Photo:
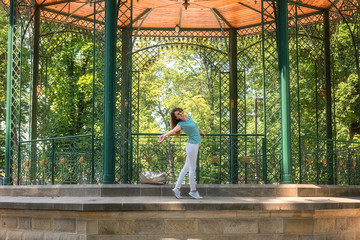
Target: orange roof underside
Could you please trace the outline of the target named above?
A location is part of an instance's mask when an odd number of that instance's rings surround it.
[[[189,0],[189,6],[186,11],[183,6],[184,0],[133,0],[133,19],[138,19],[133,26],[137,29],[141,23],[141,28],[169,28],[173,29],[176,24],[180,25],[184,29],[188,28],[195,29],[220,29],[220,23],[224,29],[229,27],[240,28],[262,23],[261,22],[261,0]],[[73,19],[80,19],[84,21],[92,22],[94,17],[94,4],[86,0],[36,0],[38,4],[42,4],[42,16],[45,16],[47,12],[53,14],[66,16],[59,19],[54,19],[54,21],[67,21],[66,18]],[[328,0],[302,0],[300,10],[301,14],[309,14],[319,12],[323,9],[327,9],[332,6]],[[100,13],[100,22],[104,22],[104,9]],[[296,2],[296,0],[289,0],[289,2]],[[2,0],[7,3],[10,0]],[[150,14],[143,14],[148,12]]]

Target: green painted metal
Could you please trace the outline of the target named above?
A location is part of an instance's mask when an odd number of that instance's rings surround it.
[[[54,168],[55,170],[55,151],[52,151],[51,158],[51,183],[54,184],[55,182],[55,176],[54,172],[55,174]],[[51,145],[52,149],[55,149],[55,140],[53,139],[51,139]]]
[[[115,182],[115,112],[115,93],[116,71],[116,51],[113,50],[116,49],[116,39],[117,5],[115,0],[105,1],[105,48],[105,71],[104,94],[104,163],[103,184],[111,184]]]
[[[281,98],[280,96],[281,104],[281,133],[282,162],[282,178],[281,182],[287,184],[292,182],[291,169],[291,151],[290,110],[290,83],[289,72],[288,31],[288,5],[287,0],[278,0],[278,38],[279,46],[278,50],[279,54],[279,64],[280,86]]]
[[[158,133],[149,134],[145,133],[133,133],[133,139],[139,139],[133,143],[138,155],[134,157],[134,162],[137,166],[134,170],[133,174],[134,176],[133,183],[139,183],[138,177],[140,172],[145,170],[166,172],[167,177],[167,183],[175,183],[178,175],[185,161],[184,148],[188,138],[183,134],[179,138],[173,137],[166,138],[162,144],[157,144],[157,139],[162,134]],[[200,184],[214,184],[212,183],[224,184],[231,183],[229,177],[227,169],[231,162],[230,158],[226,156],[231,151],[231,137],[237,137],[241,143],[246,139],[250,139],[248,147],[252,152],[256,147],[255,138],[263,139],[263,134],[207,134],[203,141],[199,150],[197,165],[197,170],[196,181]],[[254,183],[254,174],[249,167],[249,182]],[[243,151],[244,146],[242,145],[239,150],[239,153]],[[249,155],[251,159],[254,159],[255,153]],[[169,157],[173,158],[173,163],[169,163]],[[260,140],[258,148],[261,149],[261,142]],[[168,153],[169,149],[172,149],[170,156]],[[257,156],[261,157],[261,150]],[[259,174],[259,181],[263,182]],[[220,148],[220,142],[222,147]],[[221,138],[222,142],[219,141]]]
[[[121,128],[120,145],[121,143],[120,152],[120,171],[121,183],[129,183],[129,175],[130,171],[129,166],[129,162],[131,162],[131,156],[130,152],[131,150],[130,146],[131,140],[131,93],[131,71],[130,73],[131,65],[131,51],[132,47],[131,28],[123,28],[122,33],[122,63],[121,92],[121,109],[120,114],[121,124]]]
[[[262,140],[262,156],[263,172],[263,180],[266,185],[268,183],[267,172],[268,174],[267,167],[267,159],[266,155],[267,155],[266,143],[266,139],[265,136]]]
[[[31,140],[19,142],[20,155],[21,155],[19,166],[22,166],[19,171],[17,184],[22,185],[55,184],[75,184],[77,183],[88,184],[93,182],[91,171],[91,135],[79,135],[77,136],[72,136],[53,138]],[[32,176],[32,170],[29,166],[29,160],[34,160],[37,167],[37,174],[34,179]],[[31,159],[33,153],[34,146],[35,146],[37,159]]]
[[[299,183],[302,183],[302,166],[301,161],[302,157],[301,138],[301,122],[300,117],[301,119],[300,102],[300,80],[299,59],[299,27],[298,10],[298,6],[296,6],[295,12],[296,16],[296,20],[295,18],[296,24],[296,76],[297,96],[297,124],[298,130],[297,128],[298,140],[298,149],[299,169],[299,173],[300,171],[299,178],[300,178]]]
[[[117,143],[115,147],[115,178],[117,183],[130,183],[131,179],[130,171],[133,166],[129,163],[132,161],[132,138],[131,134],[132,128],[132,104],[133,106],[132,97],[132,68],[133,24],[133,8],[132,1],[118,1],[118,20],[117,45],[116,49],[117,53],[117,61],[116,70],[117,74],[116,89],[116,97],[115,114],[117,123],[115,129],[116,132],[115,137]]]
[[[328,178],[328,170],[326,164],[323,162],[327,155],[327,146],[330,140],[337,147],[334,153],[337,157],[338,165],[337,170],[329,174],[334,174],[338,180],[338,184],[356,185],[360,184],[360,173],[356,167],[360,163],[359,158],[360,142],[352,141],[348,141],[324,138],[301,136],[301,142],[304,155],[302,160],[307,166],[309,172],[314,172],[317,174],[309,174],[305,175],[303,181],[304,183],[323,184],[327,184]],[[317,149],[312,146],[319,145]],[[312,162],[307,162],[309,158]]]
[[[277,1],[270,1],[262,0],[262,50],[263,86],[264,118],[264,131],[267,149],[266,160],[268,172],[267,179],[270,182],[274,182],[279,183],[281,180],[282,159],[281,144],[282,140],[280,123],[281,124],[280,88],[279,79],[279,59],[278,48],[279,50],[278,24]]]
[[[33,46],[34,50],[33,59],[33,69],[32,90],[31,113],[31,135],[30,139],[32,140],[38,138],[38,96],[37,94],[39,82],[39,72],[40,50],[40,10],[36,10],[34,17],[34,35],[33,37],[34,41]],[[32,146],[31,165],[30,163],[31,169],[31,179],[35,179],[37,174],[36,157],[36,146],[34,145]]]
[[[263,169],[267,169],[267,150],[266,146],[267,132],[267,125],[266,118],[267,120],[266,103],[266,94],[267,96],[266,87],[266,74],[265,67],[266,69],[265,50],[265,36],[266,32],[265,27],[266,19],[264,15],[262,13],[261,30],[261,36],[262,34],[261,42],[261,46],[263,54],[262,57],[262,78],[263,90],[262,88],[263,94],[263,120],[264,118],[263,125],[264,130],[263,151]],[[264,3],[262,0],[261,5],[261,12],[263,12],[265,8]],[[267,183],[267,176],[266,174],[265,183]]]
[[[7,75],[7,86],[6,109],[6,128],[5,159],[5,172],[4,185],[10,185],[11,181],[11,171],[10,173],[12,155],[11,148],[12,150],[11,128],[11,124],[12,118],[11,120],[12,108],[11,100],[12,94],[12,63],[13,57],[12,59],[13,49],[13,38],[14,16],[14,0],[10,0],[9,15],[8,41],[8,52]]]
[[[235,29],[231,27],[230,31],[229,50],[230,81],[230,133],[236,134],[238,130],[238,101],[237,96],[238,98],[237,73],[237,33]],[[230,177],[233,184],[238,182],[238,162],[237,139],[231,136],[231,151],[230,155],[231,163],[231,170]]]
[[[333,139],[333,131],[332,110],[332,95],[331,72],[331,64],[330,41],[330,34],[329,11],[324,11],[324,38],[325,60],[325,90],[326,112],[326,137],[329,139]],[[329,141],[327,145],[327,157],[326,155],[327,163],[327,184],[334,184],[333,166],[334,162],[333,155],[333,141]]]
[[[105,66],[104,68],[105,44],[105,25],[102,23],[105,22],[103,13],[105,10],[105,5],[103,1],[98,2],[94,3],[94,19],[92,27],[93,29],[93,77],[92,102],[93,100],[92,119],[92,163],[91,172],[94,183],[98,184],[103,181],[103,177],[102,173],[103,169],[103,158],[104,150],[103,146],[104,138],[104,75]]]
[[[181,36],[172,29],[146,29],[138,28],[136,34],[132,34],[132,7],[130,1],[118,1],[115,16],[117,23],[113,51],[116,56],[115,77],[111,80],[109,72],[104,76],[104,23],[109,24],[104,18],[103,1],[94,2],[94,21],[86,27],[93,30],[93,119],[91,144],[80,139],[31,142],[20,141],[29,137],[22,132],[23,126],[34,131],[37,127],[28,127],[22,118],[31,116],[25,106],[29,104],[29,83],[21,75],[23,70],[32,65],[36,75],[36,55],[31,57],[31,65],[27,61],[25,51],[31,42],[27,37],[36,40],[35,32],[20,32],[23,26],[34,26],[24,15],[16,17],[17,25],[12,37],[14,53],[10,56],[17,59],[8,62],[13,68],[7,71],[16,76],[11,79],[11,98],[21,100],[9,102],[11,129],[7,129],[7,151],[10,151],[6,171],[10,183],[36,184],[83,183],[82,179],[74,177],[75,173],[84,174],[87,183],[99,183],[109,180],[108,183],[138,183],[138,170],[142,169],[167,171],[170,181],[174,181],[182,163],[176,161],[177,154],[182,153],[186,138],[167,140],[164,151],[156,141],[158,135],[131,133],[139,130],[137,121],[141,111],[139,101],[142,93],[138,93],[142,73],[159,57],[162,48],[173,47],[194,48],[211,63],[218,63],[213,68],[217,94],[221,96],[220,103],[213,108],[221,123],[215,127],[219,135],[209,135],[202,145],[198,159],[197,183],[278,183],[281,175],[281,183],[290,174],[294,182],[323,184],[331,182],[326,178],[332,176],[341,184],[357,184],[359,162],[357,158],[358,145],[352,142],[339,143],[324,135],[329,126],[325,124],[325,111],[328,104],[335,108],[336,99],[326,100],[321,95],[325,77],[325,66],[333,63],[325,63],[325,48],[318,39],[323,39],[323,13],[299,14],[293,10],[305,11],[309,6],[295,2],[288,3],[290,19],[281,22],[281,7],[284,2],[264,0],[262,4],[262,24],[229,31],[226,21],[215,11],[221,29],[182,29]],[[60,16],[59,12],[41,12],[48,15],[41,23],[41,41],[46,47],[46,51],[40,46],[41,79],[46,79],[47,63],[57,44],[52,35],[73,31],[77,26],[68,31],[64,27],[67,20],[92,22],[90,16],[79,19],[72,13],[66,14],[61,23],[50,23],[54,16]],[[315,100],[308,102],[316,107],[313,134],[324,139],[306,140],[300,137],[304,125],[300,118],[301,111],[300,88],[306,84],[311,86]],[[284,29],[290,26],[289,43],[290,66],[283,68],[283,35],[277,27]],[[216,45],[235,35],[238,47],[237,57],[233,51],[224,52],[222,47],[217,50]],[[136,41],[146,38],[154,43],[141,50],[135,48],[132,53],[132,38]],[[279,79],[290,78],[291,100],[287,99],[286,85],[281,85],[281,99]],[[115,146],[112,160],[102,162],[103,153],[107,154],[111,140]],[[108,114],[104,123],[104,102],[108,110],[110,101],[114,108],[115,121]],[[284,132],[291,121],[291,147],[286,151],[290,141],[284,137]],[[264,93],[262,106],[252,101],[254,95]],[[31,5],[20,5],[21,12],[33,13]],[[262,47],[254,41],[246,47],[240,46],[253,38],[262,43]],[[314,77],[304,71],[305,62],[310,71],[315,68]],[[307,50],[318,52],[310,57],[300,53]],[[134,66],[137,75],[132,77],[132,59],[136,59]],[[39,167],[26,169],[29,157],[33,155],[30,165]],[[115,138],[109,137],[109,127],[113,126]],[[250,112],[259,108],[258,120]],[[84,155],[87,160],[85,164],[76,163]],[[259,132],[263,135],[250,136],[251,131]],[[39,99],[39,104],[46,105],[46,100]],[[338,10],[345,11],[346,5],[341,5]],[[152,157],[152,162],[144,161],[147,156]],[[231,99],[236,107],[237,111],[232,110]],[[102,176],[102,170],[113,175]],[[35,172],[42,176],[34,180]],[[23,36],[24,44],[19,40],[18,36]],[[234,85],[237,81],[238,89],[234,92]],[[61,164],[61,158],[67,159],[66,163]],[[333,123],[339,119],[333,114]],[[285,76],[290,67],[290,77]],[[285,104],[290,101],[290,111]],[[331,88],[336,91],[335,81]],[[106,37],[106,48],[110,38]],[[263,85],[259,82],[263,74]],[[75,147],[76,151],[71,150],[68,146]],[[292,156],[296,165],[291,163]],[[81,149],[81,155],[75,154]],[[234,68],[237,75],[234,79]],[[312,86],[311,78],[316,86]],[[239,100],[234,101],[233,95]],[[261,73],[261,59],[263,68]],[[107,62],[106,67],[112,65]]]

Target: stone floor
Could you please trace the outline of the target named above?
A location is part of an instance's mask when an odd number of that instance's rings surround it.
[[[103,211],[146,210],[150,211],[169,210],[307,210],[330,209],[353,209],[360,208],[360,186],[327,186],[305,185],[198,185],[198,191],[205,197],[200,200],[193,199],[187,195],[189,191],[187,184],[182,190],[183,199],[176,199],[171,192],[173,185],[163,185],[159,186],[153,185],[55,185],[51,186],[0,186],[0,208],[13,209],[69,210],[74,211]]]
[[[188,196],[189,188],[186,184],[182,189],[183,199],[176,199],[171,190],[174,185],[55,185],[51,186],[0,186],[0,239],[9,240],[13,239],[32,240],[110,240],[114,239],[125,240],[263,240],[330,240],[360,240],[360,187],[356,186],[281,185],[198,185],[198,191],[205,197],[199,201]]]

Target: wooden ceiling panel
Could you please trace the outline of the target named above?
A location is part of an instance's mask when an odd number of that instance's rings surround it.
[[[190,5],[186,11],[183,6],[184,0],[133,0],[133,20],[150,9],[152,10],[143,23],[142,27],[147,28],[172,28],[179,23],[180,9],[182,9],[181,28],[219,28],[219,23],[212,10],[213,8],[217,12],[233,27],[238,28],[262,23],[261,22],[261,0],[188,0]],[[60,12],[65,16],[71,15],[78,19],[83,19],[86,21],[92,21],[93,17],[93,3],[89,0],[36,0],[38,4],[42,3],[43,11]],[[304,14],[310,14],[317,11],[331,7],[329,0],[301,0],[299,13]],[[137,21],[133,27],[137,27],[142,21]],[[63,21],[65,17],[59,17],[58,21]],[[7,4],[10,0],[1,0]],[[288,0],[292,2],[298,2],[298,0]]]
[[[327,0],[305,0],[301,1],[302,4],[315,7],[320,8],[327,9],[332,4]],[[293,2],[297,2],[297,0],[289,0]],[[331,0],[333,1],[335,0]]]
[[[313,13],[317,12],[317,10],[308,8],[306,7],[299,7],[298,14],[300,15],[304,15]],[[289,17],[291,17],[290,15]]]
[[[182,0],[155,0],[157,1],[151,0],[134,0],[134,5],[138,5],[142,6],[146,8],[153,8],[166,7],[170,8],[176,6],[181,6],[184,1]],[[238,2],[240,0],[189,0],[190,5],[189,8],[215,8],[219,7],[224,6]]]
[[[219,28],[219,25],[214,14],[211,10],[211,9],[207,8],[191,9],[190,8],[187,10],[182,12],[181,27],[184,28]]]
[[[171,9],[156,9],[156,8],[152,10],[152,11],[147,17],[143,23],[142,27],[147,28],[164,28],[173,27],[177,24],[178,24],[180,10],[175,8]]]
[[[194,9],[182,10],[181,25],[182,28],[218,28],[219,26],[214,15],[210,9],[201,9],[197,8],[199,9]],[[147,28],[155,27],[156,28],[173,28],[177,24],[179,24],[180,12],[180,8],[176,8],[166,9],[160,8],[158,9],[153,9],[152,11],[143,23],[142,27]],[[166,21],[163,20],[166,19]]]
[[[73,2],[69,3],[61,3],[61,4],[45,6],[46,9],[50,9],[57,12],[61,11],[62,12],[67,15],[70,14],[81,17],[84,17],[93,14],[93,8],[91,8],[89,3],[81,2],[82,3],[76,2]]]

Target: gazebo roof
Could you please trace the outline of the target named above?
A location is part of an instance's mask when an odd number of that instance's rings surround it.
[[[174,29],[175,25],[179,25],[183,29],[219,29],[221,24],[223,28],[233,27],[238,29],[261,24],[261,0],[187,0],[190,5],[185,9],[183,5],[185,0],[133,0],[133,19],[139,21],[134,21],[134,27],[138,28],[140,24],[142,28],[147,28]],[[49,18],[54,21],[61,22],[68,22],[77,25],[84,25],[84,22],[93,22],[93,17],[94,5],[91,1],[77,0],[36,0],[38,4],[42,6],[42,17],[45,18],[50,14],[53,16],[57,15],[62,17],[57,17]],[[329,0],[302,0],[298,5],[300,6],[299,13],[305,15],[315,13],[333,7]],[[103,16],[96,20],[104,19],[104,9],[99,13]],[[291,3],[299,2],[298,0],[287,0]],[[8,4],[10,0],[1,0]],[[338,2],[338,0],[330,0],[333,2]],[[75,18],[80,21],[74,21]]]

